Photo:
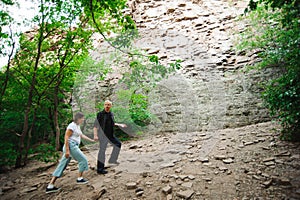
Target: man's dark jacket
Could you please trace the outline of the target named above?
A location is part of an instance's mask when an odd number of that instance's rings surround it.
[[[113,128],[115,124],[114,119],[114,114],[112,112],[108,112],[108,113],[104,110],[103,110],[97,114],[97,117],[94,123],[94,127],[98,128],[98,132],[104,132],[107,137],[112,137],[113,135]],[[108,127],[104,127],[106,126],[106,122],[108,117],[111,119],[111,123],[109,129]],[[107,130],[111,130],[109,134],[107,131]]]

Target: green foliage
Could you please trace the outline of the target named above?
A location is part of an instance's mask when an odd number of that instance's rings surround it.
[[[273,11],[277,11],[275,10],[280,9],[283,11],[280,14],[282,18],[283,25],[288,27],[290,23],[293,23],[294,19],[299,18],[300,10],[300,2],[297,0],[257,0],[259,1],[250,0],[248,6],[245,11],[246,13],[250,11],[257,10],[262,6],[272,8]]]
[[[118,108],[120,113],[123,113],[121,118],[131,126],[129,127],[133,127],[133,131],[135,135],[138,133],[142,134],[144,127],[150,124],[155,117],[149,110],[148,93],[156,87],[157,83],[163,79],[166,78],[180,68],[180,62],[182,61],[178,60],[168,66],[162,65],[156,55],[151,55],[147,57],[141,56],[141,54],[137,54],[129,66],[130,66],[129,70],[124,74],[120,82],[125,84],[128,89],[124,90],[119,90],[117,94],[119,101],[123,108]]]
[[[44,162],[54,162],[58,160],[60,155],[59,152],[57,152],[55,148],[55,144],[53,143],[51,144],[42,144],[40,145],[36,148],[32,150],[34,155],[34,159]]]
[[[181,60],[177,60],[173,63],[169,64],[169,66],[162,65],[159,61],[158,57],[156,55],[152,55],[146,58],[141,56],[139,56],[133,60],[130,64],[130,68],[129,72],[125,73],[121,81],[122,82],[126,84],[128,88],[140,88],[144,89],[144,93],[146,94],[151,88],[155,87],[158,82],[165,78],[166,78],[177,70],[181,68],[180,67]]]
[[[271,82],[273,83],[268,84],[264,93],[263,92],[263,97],[265,100],[269,109],[270,109],[272,115],[277,117],[279,119],[283,129],[282,139],[289,140],[299,140],[300,136],[300,83],[299,85],[300,79],[300,72],[289,71],[279,78]]]
[[[263,60],[257,65],[258,68],[271,67],[275,67],[280,69],[282,73],[279,77],[265,84],[265,90],[262,95],[271,114],[278,118],[283,128],[282,133],[282,138],[289,140],[300,140],[300,116],[299,112],[300,108],[300,53],[299,49],[300,45],[300,23],[299,19],[300,13],[300,8],[299,1],[267,0],[261,0],[255,4],[252,0],[249,6],[252,11],[248,14],[247,19],[250,24],[244,34],[242,34],[242,41],[239,46],[240,50],[253,51],[260,51],[259,55]]]
[[[34,17],[31,23],[37,25],[35,29],[27,32],[20,35],[19,42],[20,43],[19,50],[13,60],[13,66],[6,71],[0,72],[1,80],[1,85],[7,84],[7,88],[1,92],[0,106],[1,112],[1,121],[0,125],[2,129],[0,136],[1,139],[10,138],[7,143],[12,145],[12,149],[19,149],[20,146],[29,147],[38,143],[54,140],[56,131],[54,116],[58,110],[58,126],[66,126],[66,122],[70,121],[72,114],[71,107],[68,101],[73,90],[74,82],[76,78],[76,74],[80,69],[81,65],[88,70],[80,70],[87,72],[91,69],[103,77],[108,71],[103,62],[97,63],[87,56],[92,48],[91,37],[95,32],[95,24],[92,18],[92,14],[97,17],[96,23],[101,26],[101,34],[108,32],[119,32],[122,40],[128,39],[121,47],[128,45],[131,39],[133,34],[128,34],[126,30],[135,28],[134,23],[129,16],[125,16],[123,13],[126,1],[122,0],[114,1],[76,1],[46,0],[38,5],[39,11],[38,15]],[[11,37],[14,35],[2,31],[2,27],[10,24],[14,19],[10,17],[9,12],[3,9],[0,13],[1,20],[0,39],[6,43],[1,43],[1,55],[7,55],[9,51],[2,51],[3,47],[11,46],[13,41]],[[42,152],[38,158],[48,162],[52,159],[45,153],[54,150],[53,144],[43,145],[35,150],[35,153]],[[8,7],[13,4],[11,0],[0,1]],[[19,155],[22,156],[27,154],[20,150]],[[28,121],[24,121],[24,114],[28,117]],[[28,128],[23,130],[24,124],[28,124]],[[113,44],[117,45],[121,43],[116,40]],[[22,142],[18,141],[20,137],[25,138]],[[8,76],[8,82],[4,79]],[[13,34],[17,30],[12,30]],[[12,120],[10,116],[15,116]],[[5,164],[12,164],[8,162]]]
[[[116,104],[121,106],[119,107],[114,106],[114,110],[117,110],[118,115],[121,114],[119,119],[130,125],[135,135],[143,132],[143,128],[151,123],[152,119],[156,117],[149,111],[148,93],[156,87],[157,83],[163,79],[166,78],[180,68],[180,60],[178,60],[168,66],[162,65],[156,55],[152,55],[145,57],[140,54],[136,54],[133,59],[130,63],[128,71],[124,73],[122,78],[120,82],[126,85],[127,89],[118,91],[117,94],[118,100],[117,98]]]
[[[88,17],[92,19],[90,22],[91,26],[94,26],[100,34],[116,48],[118,49],[130,47],[132,39],[133,39],[137,36],[137,32],[135,24],[131,17],[124,13],[124,9],[126,9],[126,4],[127,0],[102,1],[91,1],[83,0],[81,1],[85,11],[85,13]],[[111,32],[118,34],[116,37],[109,37]]]
[[[104,80],[105,76],[106,78],[107,73],[111,72],[111,68],[107,66],[109,65],[105,59],[102,59],[102,60],[98,62],[94,60],[90,57],[87,57],[82,64],[82,65],[76,74],[76,84],[80,85],[85,83],[87,78],[87,77],[96,75],[98,76],[98,80]]]
[[[0,57],[11,57],[16,48],[15,46],[15,42],[14,37],[18,37],[19,32],[16,32],[12,30],[12,26],[16,23],[14,19],[11,15],[8,8],[11,6],[16,4],[16,2],[11,0],[1,0],[0,3],[1,10],[0,11]],[[0,92],[2,92],[3,88],[2,89],[1,87]],[[1,98],[0,96],[0,100],[1,102]],[[3,64],[4,63],[0,64],[3,65]]]
[[[12,143],[6,142],[5,143],[4,141],[0,143],[0,170],[2,167],[9,166],[10,166],[14,164],[17,157],[17,151],[15,149],[14,145]]]
[[[149,124],[151,119],[151,114],[148,110],[148,101],[147,99],[148,97],[142,94],[139,94],[133,93],[131,97],[131,100],[129,106],[129,112],[131,117],[135,124],[136,124],[139,126],[145,126]]]
[[[136,126],[143,127],[149,124],[151,120],[151,114],[149,110],[148,109],[148,101],[147,96],[142,94],[136,93],[132,90],[119,90],[117,93],[118,98],[113,108],[114,112],[115,110],[117,114],[116,116],[116,120],[119,121],[123,122],[127,124],[131,124],[131,126]]]

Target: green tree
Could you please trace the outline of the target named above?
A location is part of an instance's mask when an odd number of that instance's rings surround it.
[[[3,9],[1,10],[0,11],[0,57],[3,57],[8,56],[8,61],[5,72],[6,73],[2,74],[3,78],[1,76],[1,80],[0,83],[2,87],[1,86],[0,93],[0,109],[1,111],[2,104],[2,100],[6,90],[9,78],[11,64],[11,60],[15,51],[15,48],[16,44],[14,38],[14,34],[10,26],[9,25],[13,22],[13,18],[10,15],[7,9],[10,6],[14,5],[14,2],[10,0],[1,0],[0,5]],[[4,27],[8,27],[9,31],[3,31]]]
[[[121,102],[124,101],[128,103],[128,107],[127,114],[128,115],[124,114],[122,121],[127,121],[124,123],[134,124],[136,130],[140,131],[144,126],[149,125],[155,116],[150,113],[149,109],[148,98],[150,91],[152,91],[161,80],[166,78],[169,76],[181,67],[180,65],[181,61],[177,60],[173,63],[171,63],[167,66],[161,64],[157,56],[155,55],[146,56],[140,53],[135,53],[133,61],[129,64],[129,69],[123,76],[120,82],[126,85],[126,90],[118,90],[118,97]],[[121,108],[117,108],[123,113]]]
[[[56,140],[56,148],[59,149],[60,125],[67,122],[64,120],[59,120],[59,116],[65,116],[64,109],[67,113],[71,114],[70,106],[64,102],[71,93],[76,73],[88,56],[88,51],[92,48],[90,38],[95,31],[94,27],[104,35],[107,31],[120,32],[125,32],[125,29],[131,27],[129,17],[123,15],[122,10],[125,6],[125,1],[84,1],[39,0],[39,14],[34,18],[32,22],[37,24],[37,28],[24,34],[20,37],[20,48],[13,60],[11,69],[3,72],[0,76],[8,76],[6,83],[8,87],[6,93],[2,92],[1,101],[3,104],[1,111],[1,126],[7,125],[8,117],[15,115],[16,120],[5,131],[1,133],[1,139],[6,137],[13,132],[14,136],[9,143],[13,144],[17,144],[17,151],[16,168],[26,164],[27,159],[31,144],[41,141],[41,137],[46,138],[49,136],[47,132],[54,131]],[[70,119],[70,114],[66,118]]]
[[[258,50],[262,52],[258,54],[263,60],[257,65],[260,68],[270,67],[280,69],[280,75],[276,78],[265,84],[265,90],[263,93],[263,97],[272,115],[278,118],[282,126],[282,139],[288,139],[299,140],[300,126],[300,53],[299,49],[300,45],[300,23],[299,19],[300,15],[300,2],[296,0],[260,0],[256,2],[251,0],[247,12],[251,11],[247,17],[250,24],[247,30],[243,35],[243,39],[240,47],[245,50]]]

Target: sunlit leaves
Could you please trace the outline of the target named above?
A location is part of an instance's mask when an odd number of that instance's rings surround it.
[[[11,36],[12,38],[12,34],[9,30],[5,30],[4,26],[5,27],[9,26],[13,21],[14,20],[11,16],[7,9],[3,9],[6,8],[9,6],[11,6],[15,3],[13,1],[9,0],[1,0],[0,5],[0,7],[2,7],[0,11],[0,56],[2,57],[8,55],[7,47],[11,47],[13,42],[10,38]]]
[[[155,86],[159,81],[171,74],[180,68],[180,60],[178,60],[166,66],[166,65],[161,64],[157,56],[155,55],[150,55],[147,59],[142,57],[140,57],[136,59],[130,63],[130,71],[123,76],[122,82],[126,83],[126,84],[129,88],[133,87],[146,88],[151,88]]]

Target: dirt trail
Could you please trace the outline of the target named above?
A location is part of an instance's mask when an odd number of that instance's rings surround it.
[[[45,188],[56,165],[33,162],[25,168],[12,171],[6,174],[1,174],[1,199],[109,199],[113,200],[150,199],[245,199],[300,199],[300,164],[299,143],[289,143],[278,140],[278,127],[269,122],[233,129],[228,129],[205,132],[182,133],[153,136],[139,140],[124,143],[120,156],[120,165],[108,167],[108,175],[99,175],[93,170],[95,166],[95,156],[97,152],[97,145],[90,147],[84,151],[88,157],[91,170],[86,173],[86,177],[90,182],[86,185],[77,185],[75,181],[77,173],[77,165],[75,161],[70,163],[62,178],[57,181],[57,186],[63,187],[58,193],[46,194]],[[107,155],[112,151],[109,147]]]

